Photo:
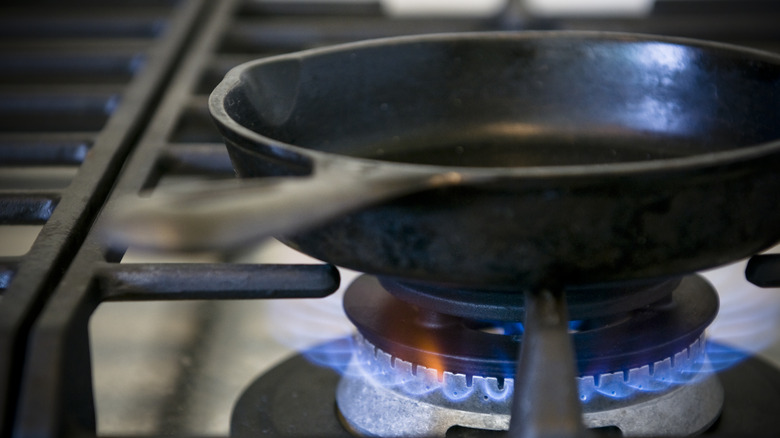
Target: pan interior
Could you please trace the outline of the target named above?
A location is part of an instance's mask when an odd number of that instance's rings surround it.
[[[408,163],[474,167],[496,167],[588,165],[665,159],[704,154],[751,146],[780,138],[780,67],[776,59],[716,45],[690,45],[641,37],[555,34],[551,37],[490,36],[411,39],[314,52],[254,65],[243,72],[240,85],[231,92],[231,99],[239,104],[226,107],[229,117],[265,137],[303,148],[356,157]]]

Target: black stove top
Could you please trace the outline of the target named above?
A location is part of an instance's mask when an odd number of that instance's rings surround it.
[[[390,19],[376,3],[326,2],[166,0],[50,1],[4,2],[0,16],[0,239],[23,248],[0,251],[0,436],[91,436],[97,434],[89,328],[90,317],[101,302],[247,299],[327,296],[339,286],[339,272],[331,265],[282,265],[222,263],[121,263],[124,253],[106,247],[95,227],[123,196],[181,180],[231,178],[234,174],[220,137],[211,123],[206,107],[207,95],[232,65],[263,56],[348,41],[416,33],[492,30],[509,24],[531,29],[587,29],[638,32],[711,39],[780,52],[780,4],[770,1],[660,1],[648,18],[563,18],[559,19],[441,18]],[[776,372],[763,364],[745,363],[753,376],[766,376],[767,387],[778,388]],[[727,392],[723,418],[733,418],[746,395],[729,396],[729,378],[724,378]],[[751,272],[769,285],[776,259],[757,261]],[[294,358],[289,372],[310,374],[303,362]],[[288,377],[264,377],[260,386],[272,386]],[[237,403],[236,417],[246,416],[246,402]],[[753,401],[775,407],[778,397]],[[331,429],[299,430],[306,436]],[[283,373],[278,367],[269,376]]]

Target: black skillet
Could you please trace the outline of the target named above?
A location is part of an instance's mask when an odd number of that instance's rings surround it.
[[[122,214],[139,218],[144,225],[128,239],[147,246],[199,247],[220,244],[238,244],[260,235],[280,233],[284,242],[316,258],[359,271],[425,283],[485,288],[511,288],[559,277],[572,284],[667,276],[717,266],[755,253],[780,240],[780,56],[716,43],[654,36],[579,32],[523,32],[419,36],[380,40],[314,50],[249,62],[233,69],[211,95],[209,104],[239,177],[285,176],[239,188],[167,197],[160,205],[136,205]],[[177,229],[147,226],[159,218],[179,220]],[[117,227],[133,231],[131,219]]]

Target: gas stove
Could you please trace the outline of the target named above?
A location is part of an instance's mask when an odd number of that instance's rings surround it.
[[[515,385],[516,353],[526,328],[512,319],[526,307],[521,296],[491,296],[469,290],[432,290],[390,279],[361,275],[307,258],[273,241],[229,253],[150,254],[131,247],[125,251],[108,247],[96,228],[126,195],[185,182],[233,178],[233,169],[206,109],[206,97],[230,68],[244,61],[280,53],[362,39],[420,33],[492,30],[518,26],[529,29],[617,30],[710,39],[780,51],[779,5],[768,1],[659,1],[649,16],[626,18],[602,16],[538,17],[526,15],[390,18],[377,3],[327,2],[164,0],[84,2],[10,2],[0,18],[0,242],[0,436],[258,436],[345,436],[358,435],[475,436],[509,428]],[[598,433],[636,435],[770,435],[777,430],[780,401],[780,299],[775,290],[758,288],[744,281],[745,261],[714,271],[662,281],[629,284],[631,302],[576,300],[577,290],[567,292],[584,424]],[[755,283],[778,287],[774,258],[754,259],[748,275]],[[637,332],[653,333],[654,342],[637,341]],[[606,335],[609,345],[594,341]]]

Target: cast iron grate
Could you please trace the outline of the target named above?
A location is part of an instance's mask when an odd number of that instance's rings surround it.
[[[135,137],[175,61],[175,57],[194,18],[198,5],[166,0],[130,1],[116,0],[109,2],[75,1],[66,3],[50,1],[5,2],[0,13],[0,242],[0,337],[0,436],[9,434],[15,412],[28,330],[70,263],[110,188]]]

